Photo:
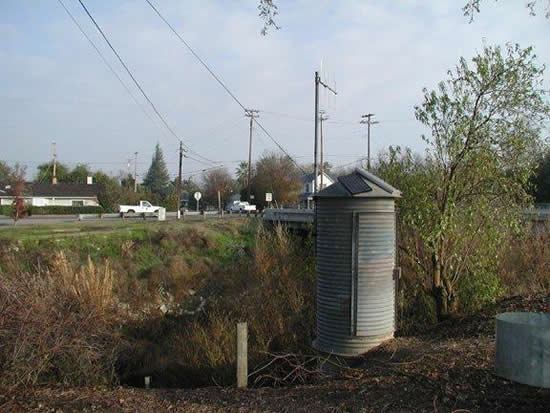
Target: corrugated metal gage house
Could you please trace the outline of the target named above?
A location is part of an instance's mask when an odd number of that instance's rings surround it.
[[[316,197],[316,224],[317,240],[316,244],[317,276],[317,338],[313,346],[318,350],[330,354],[353,357],[361,354],[393,336],[395,328],[395,310],[396,262],[396,224],[395,199],[401,196],[400,192],[376,176],[362,169],[357,169],[354,173],[339,178],[337,182],[318,193]]]

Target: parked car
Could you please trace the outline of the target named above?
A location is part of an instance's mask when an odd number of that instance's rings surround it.
[[[231,212],[251,212],[256,211],[256,205],[252,205],[245,201],[234,201],[232,205],[229,207],[228,211]]]
[[[154,206],[148,201],[140,201],[138,205],[119,205],[119,212],[121,215],[134,213],[137,214],[141,214],[145,215],[150,214],[150,215],[157,214],[161,206]]]

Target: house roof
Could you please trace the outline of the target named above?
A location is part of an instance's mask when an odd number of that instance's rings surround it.
[[[103,185],[99,184],[62,183],[55,184],[41,184],[25,183],[23,194],[23,196],[54,197],[96,197],[103,189]],[[6,183],[0,183],[0,197],[14,197],[14,186]]]
[[[14,185],[7,182],[0,182],[0,197],[12,197],[14,194]],[[24,184],[22,197],[23,196],[27,196],[31,193],[32,183],[26,182]]]
[[[65,183],[59,183],[57,184],[33,184],[32,189],[32,196],[70,197],[96,197],[102,190],[104,185],[98,184]]]
[[[389,198],[397,198],[401,197],[401,192],[373,174],[363,169],[358,168],[351,174],[340,177],[337,182],[329,186],[318,193],[316,197],[330,198],[353,197]]]

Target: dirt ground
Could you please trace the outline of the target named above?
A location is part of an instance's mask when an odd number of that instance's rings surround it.
[[[427,333],[414,337],[400,337],[390,341],[365,355],[354,369],[346,373],[344,378],[324,380],[313,385],[242,390],[231,388],[212,387],[196,389],[184,389],[148,390],[124,387],[112,388],[75,388],[54,387],[31,389],[12,394],[5,389],[0,389],[0,411],[69,412],[77,411],[90,412],[275,412],[527,412],[550,412],[550,389],[541,389],[511,382],[494,375],[494,314],[505,311],[527,311],[550,312],[550,297],[515,297],[504,300],[494,307],[471,316],[446,321]]]

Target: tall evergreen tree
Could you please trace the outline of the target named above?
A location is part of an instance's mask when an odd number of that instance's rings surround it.
[[[152,159],[152,162],[143,182],[144,186],[148,188],[149,191],[160,196],[165,196],[167,192],[170,182],[169,175],[160,145],[157,143]]]

